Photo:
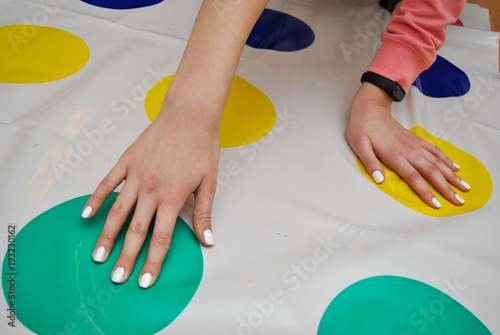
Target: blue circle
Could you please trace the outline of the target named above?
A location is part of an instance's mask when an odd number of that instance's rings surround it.
[[[265,8],[252,30],[247,40],[246,44],[252,47],[262,49],[268,49],[278,51],[297,51],[306,48],[312,44],[315,39],[315,35],[313,31],[307,24],[295,17],[279,11],[268,9]]]
[[[121,9],[119,10],[128,9],[132,9],[150,6],[155,5],[163,1],[164,0],[81,0],[84,2],[96,6],[111,9]]]
[[[412,85],[416,87],[426,96],[436,98],[457,97],[465,95],[470,89],[471,85],[468,76],[459,68],[441,56],[437,56],[436,61],[432,64],[430,68],[422,72]]]

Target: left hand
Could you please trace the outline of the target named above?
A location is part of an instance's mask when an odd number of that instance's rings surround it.
[[[85,208],[90,208],[90,214],[83,217],[92,217],[99,209],[104,201],[124,179],[126,183],[108,214],[104,227],[94,249],[93,260],[101,264],[108,258],[117,237],[134,206],[136,206],[120,255],[114,266],[110,279],[116,283],[122,283],[126,281],[134,268],[137,257],[146,239],[153,217],[156,216],[147,257],[139,276],[139,285],[143,288],[148,288],[154,284],[160,273],[164,260],[169,249],[177,217],[187,198],[194,192],[193,229],[201,244],[210,247],[214,242],[211,227],[211,210],[216,187],[219,156],[219,124],[223,106],[203,104],[208,100],[200,94],[194,96],[193,92],[184,92],[188,98],[176,100],[167,94],[162,110],[155,120],[122,155],[115,166],[102,181],[89,199]]]
[[[460,169],[440,149],[415,135],[400,125],[391,115],[392,100],[383,90],[365,81],[358,91],[352,103],[349,122],[345,132],[347,140],[352,149],[362,162],[368,172],[379,184],[385,177],[384,169],[379,159],[403,178],[429,206],[437,209],[442,206],[425,183],[424,178],[428,180],[447,200],[458,206],[464,203],[463,199],[451,188],[450,184],[465,192],[469,190],[470,186],[454,173]]]

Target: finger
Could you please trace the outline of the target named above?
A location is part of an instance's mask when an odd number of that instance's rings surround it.
[[[82,218],[90,218],[98,211],[102,204],[107,198],[118,186],[125,179],[127,170],[126,165],[118,161],[117,163],[100,183],[91,196],[84,207],[82,214]]]
[[[134,215],[126,234],[124,244],[120,255],[111,274],[112,281],[116,283],[122,283],[126,281],[134,266],[137,256],[139,253],[147,235],[149,227],[156,210],[156,202],[146,195],[145,197],[139,197]]]
[[[401,176],[420,197],[426,203],[430,206],[436,209],[440,208],[442,206],[438,200],[435,196],[430,190],[422,177],[418,171],[406,160],[402,160],[393,168],[396,173]]]
[[[155,225],[148,252],[147,259],[141,271],[139,278],[139,286],[142,288],[149,288],[154,284],[159,275],[163,262],[170,247],[171,238],[180,208],[167,205],[158,206],[156,217]]]
[[[216,185],[215,180],[208,179],[204,179],[195,194],[195,198],[193,220],[193,225],[194,231],[198,238],[201,244],[208,247],[214,245],[214,239],[211,227],[211,217],[213,201]]]
[[[446,180],[457,188],[464,192],[470,191],[470,185],[459,177],[452,169],[440,159],[430,153],[427,153],[426,157],[428,161],[439,169]]]
[[[460,166],[452,161],[441,149],[434,145],[422,139],[421,146],[432,154],[446,164],[447,168],[448,166],[452,171],[457,172],[460,168]]]
[[[137,195],[137,187],[131,182],[127,182],[124,188],[117,198],[109,212],[104,226],[99,238],[94,249],[93,256],[94,261],[98,263],[102,263],[106,261],[113,246],[116,238],[134,205],[136,203]]]
[[[385,171],[382,165],[375,154],[373,149],[372,144],[368,137],[364,137],[364,138],[360,140],[354,145],[353,149],[362,162],[366,170],[372,177],[377,184],[379,184],[384,181],[385,177]]]
[[[438,167],[430,162],[425,158],[421,156],[417,156],[420,158],[412,158],[412,161],[410,162],[420,174],[422,176],[430,182],[447,200],[458,206],[462,205],[465,201],[453,190],[441,171]]]

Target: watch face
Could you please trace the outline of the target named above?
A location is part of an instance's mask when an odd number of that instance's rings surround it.
[[[399,85],[395,87],[394,86],[393,93],[393,97],[396,102],[398,102],[402,101],[405,95],[401,87]]]

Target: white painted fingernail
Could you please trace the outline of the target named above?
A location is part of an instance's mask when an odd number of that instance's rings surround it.
[[[205,243],[209,245],[214,245],[214,239],[212,231],[209,229],[208,229],[203,232]]]
[[[458,165],[459,164],[454,163],[452,164],[458,169],[462,168]]]
[[[102,263],[104,260],[105,255],[106,251],[106,249],[102,246],[100,246],[96,251],[94,255],[93,259],[95,262]]]
[[[466,203],[465,202],[465,201],[459,194],[455,194],[455,198],[462,204]]]
[[[87,206],[82,213],[82,217],[84,218],[88,218],[92,212],[93,208],[91,206]]]
[[[437,208],[441,208],[442,205],[441,204],[438,200],[438,199],[434,197],[432,198],[432,202]]]
[[[472,189],[471,188],[471,187],[468,183],[463,180],[460,181],[462,182],[460,182],[462,186],[468,190]]]
[[[384,181],[384,177],[382,173],[379,171],[377,170],[372,173],[372,177],[377,184],[382,183],[380,182]]]
[[[116,283],[122,283],[123,278],[124,274],[124,269],[123,267],[119,267],[115,269],[112,275],[112,279],[111,280]]]
[[[147,288],[149,287],[151,283],[152,277],[150,273],[144,273],[140,279],[139,284],[140,287],[143,288]]]

